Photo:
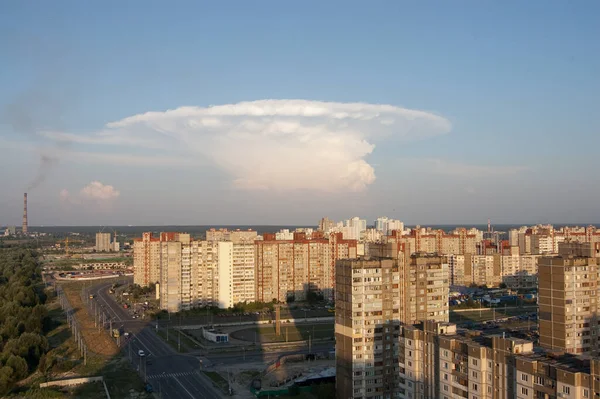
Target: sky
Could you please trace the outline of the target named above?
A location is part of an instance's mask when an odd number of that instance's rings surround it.
[[[357,216],[372,220],[380,215],[400,219],[409,224],[485,224],[490,217],[493,223],[600,223],[598,160],[600,141],[600,23],[600,2],[590,1],[326,1],[280,2],[115,1],[89,2],[0,1],[0,187],[0,225],[20,225],[23,193],[28,191],[30,225],[209,225],[284,224],[316,225],[321,216],[339,220]]]

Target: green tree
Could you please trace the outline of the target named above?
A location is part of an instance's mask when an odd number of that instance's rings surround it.
[[[28,365],[25,359],[19,356],[11,355],[5,365],[13,369],[13,375],[17,381],[24,378],[28,375]]]

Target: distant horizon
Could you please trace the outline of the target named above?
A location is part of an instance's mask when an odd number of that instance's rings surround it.
[[[98,227],[103,228],[130,227],[194,227],[219,228],[233,228],[240,229],[244,227],[278,227],[309,228],[318,227],[318,224],[296,224],[292,223],[274,224],[268,224],[254,223],[252,224],[145,224],[133,225],[129,224],[117,225],[101,225],[97,224],[75,225],[61,225],[57,224],[37,225],[29,225],[28,229],[43,228],[68,228],[72,227],[79,228]],[[579,227],[585,227],[589,226],[600,227],[600,223],[571,223],[549,222],[535,222],[531,223],[503,223],[491,224],[492,228],[498,226],[526,226],[549,225],[562,227],[566,226]],[[404,227],[454,227],[461,226],[476,227],[487,226],[487,223],[434,223],[430,224],[424,223],[404,223]],[[21,225],[0,225],[0,228],[14,227],[21,228]],[[371,228],[374,224],[367,224]]]

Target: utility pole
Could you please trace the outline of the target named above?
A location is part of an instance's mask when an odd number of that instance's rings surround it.
[[[181,315],[179,315],[179,326],[178,343],[178,352],[181,352]]]

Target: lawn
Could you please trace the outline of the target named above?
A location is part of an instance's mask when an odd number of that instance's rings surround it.
[[[169,331],[168,342],[167,339],[167,333],[166,328],[161,327],[157,332],[159,336],[165,341],[171,345],[174,349],[182,353],[191,351],[199,348],[199,346],[195,343],[182,331],[180,338],[178,330],[169,327]],[[179,338],[181,340],[181,351],[178,350],[179,346],[178,343]]]
[[[261,343],[287,342],[304,341],[309,340],[309,336],[313,339],[333,339],[334,335],[334,324],[319,323],[319,324],[300,325],[290,324],[281,324],[281,335],[277,336],[274,325],[255,327],[236,331],[230,334],[233,338],[251,342],[255,342],[255,339]]]

